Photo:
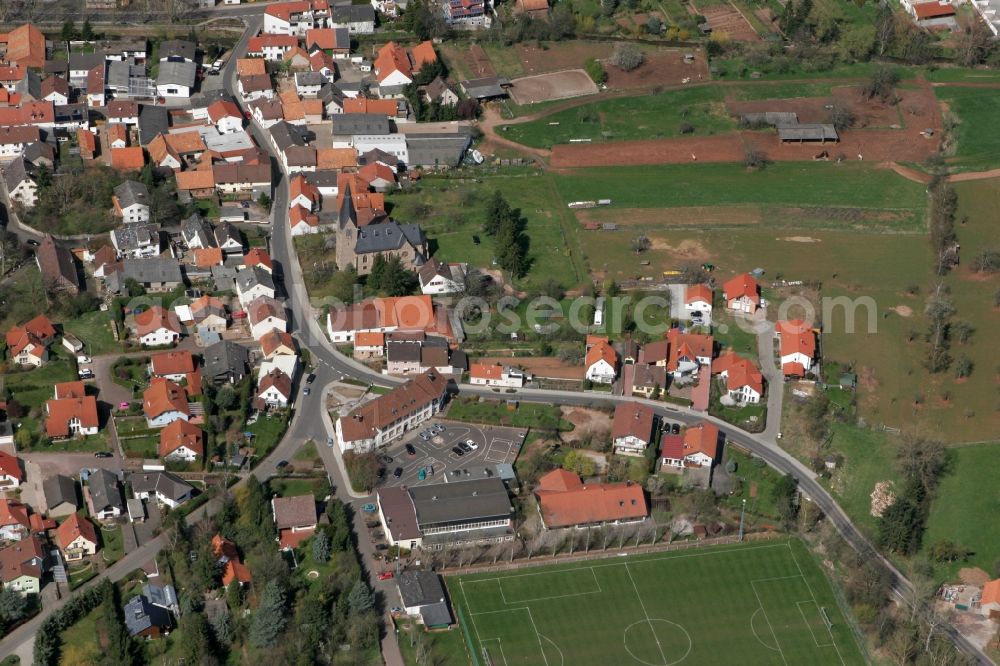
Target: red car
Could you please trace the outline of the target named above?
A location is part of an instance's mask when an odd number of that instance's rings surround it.
[[[392,572],[390,571],[386,571],[379,574],[378,575],[378,579],[381,580],[389,580],[393,578],[394,576]]]

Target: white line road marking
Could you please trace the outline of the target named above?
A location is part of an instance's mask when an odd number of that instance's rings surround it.
[[[651,632],[652,633],[660,654],[661,658],[663,664],[668,664],[667,660],[658,636],[656,632],[643,602],[637,586],[631,573],[627,562],[623,565],[635,591],[636,596]]]
[[[791,547],[791,541],[786,542],[790,554],[798,570],[809,591],[813,601],[819,610],[819,603],[812,589],[799,564]],[[837,653],[842,665],[846,666],[846,663],[832,634],[832,630],[831,626],[827,625],[827,630],[830,636],[834,648]]]
[[[767,615],[766,609],[764,609],[762,602],[756,590],[754,581],[751,581],[751,586],[758,601],[759,606],[770,629],[776,645],[783,662],[787,665],[787,660],[786,660],[774,629]]]

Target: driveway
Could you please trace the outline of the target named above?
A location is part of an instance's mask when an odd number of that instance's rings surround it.
[[[26,452],[17,454],[25,461],[30,481],[32,466],[39,468],[40,483],[46,478],[60,474],[73,477],[78,475],[82,468],[101,468],[117,472],[123,468],[123,463],[117,452],[113,450],[113,457],[107,458],[98,458],[92,453],[38,452]]]
[[[761,371],[767,382],[767,418],[765,430],[758,437],[770,443],[775,443],[780,433],[784,391],[784,377],[775,354],[775,330],[773,322],[765,320],[759,320],[755,323],[758,327],[757,336],[758,358]]]

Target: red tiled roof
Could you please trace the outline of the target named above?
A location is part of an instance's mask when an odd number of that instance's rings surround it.
[[[317,523],[316,503],[312,494],[287,497],[276,497],[272,499],[272,509],[276,528],[280,530],[313,526]]]
[[[419,72],[424,65],[437,62],[438,58],[431,41],[424,41],[410,49],[410,55],[412,60],[414,72]]]
[[[174,382],[166,379],[153,377],[150,382],[150,387],[143,392],[143,405],[144,413],[148,418],[153,419],[171,411],[177,411],[186,415],[190,414],[185,390]]]
[[[222,580],[224,586],[227,586],[233,582],[236,582],[244,584],[252,582],[252,575],[248,567],[237,559],[229,559],[226,563],[223,571]]]
[[[15,62],[26,67],[39,68],[44,68],[46,54],[45,37],[41,31],[30,23],[19,26],[5,35],[7,46],[5,57],[8,61]]]
[[[918,20],[923,20],[948,16],[952,16],[956,13],[954,7],[935,1],[918,3],[913,5],[914,12]]]
[[[293,35],[284,35],[269,33],[262,33],[259,35],[251,38],[248,43],[248,53],[262,53],[265,48],[281,48],[285,50],[298,46],[298,39]]]
[[[221,248],[214,247],[202,248],[195,249],[193,253],[195,266],[203,268],[209,268],[213,266],[221,266],[224,261],[224,254]]]
[[[394,42],[389,42],[379,50],[373,66],[377,74],[377,80],[381,82],[394,72],[399,71],[408,78],[412,79],[412,71],[409,59],[404,49]]]
[[[713,373],[718,374],[725,372],[727,376],[727,389],[732,390],[737,390],[745,386],[749,386],[758,393],[763,394],[763,378],[761,373],[754,362],[749,359],[741,357],[730,349],[713,362],[712,369]]]
[[[12,477],[20,481],[24,481],[24,474],[20,466],[19,459],[15,456],[0,450],[0,474]]]
[[[82,151],[84,151],[92,155],[96,153],[97,145],[96,138],[93,133],[86,129],[80,128],[77,132],[78,143]]]
[[[543,475],[539,480],[539,489],[552,491],[563,492],[572,490],[576,490],[583,487],[583,483],[579,476],[563,468],[558,468]]]
[[[260,338],[259,342],[263,353],[265,357],[269,356],[280,347],[284,346],[292,350],[294,354],[296,349],[296,345],[294,340],[290,334],[277,328],[273,328]]]
[[[624,438],[631,435],[648,443],[651,439],[652,435],[654,416],[653,410],[638,402],[617,403],[615,410],[611,433],[612,439]]]
[[[46,401],[47,414],[45,422],[46,435],[53,438],[69,437],[70,433],[69,422],[74,419],[78,419],[82,428],[94,428],[99,426],[99,422],[96,399],[93,395],[80,398],[65,398]]]
[[[6,548],[0,550],[0,581],[7,583],[11,582],[22,576],[27,576],[40,579],[42,575],[42,571],[38,565],[29,563],[33,560],[40,560],[44,558],[43,548],[40,540],[33,536],[17,542]]]
[[[249,267],[258,265],[270,272],[273,268],[273,261],[267,251],[262,248],[252,248],[244,255],[244,266]]]
[[[805,374],[805,368],[801,363],[797,362],[783,363],[782,370],[785,377],[803,377]]]
[[[1000,603],[1000,578],[986,583],[983,587],[980,601],[981,605],[986,605],[994,603]]]
[[[669,458],[679,460],[684,457],[684,439],[682,435],[676,434],[664,433],[661,439],[660,458]]]
[[[267,75],[266,65],[266,61],[260,58],[242,58],[237,60],[236,64],[237,72],[240,77],[256,75]]]
[[[0,527],[11,525],[21,525],[27,528],[30,527],[27,505],[21,503],[14,500],[6,499],[0,499]]]
[[[688,287],[685,293],[685,303],[689,304],[696,301],[704,301],[711,305],[712,303],[712,291],[706,284],[695,284]]]
[[[801,320],[776,321],[776,331],[780,337],[780,355],[785,356],[800,353],[809,358],[814,358],[816,351],[816,337],[814,332],[807,323]]]
[[[207,109],[208,114],[213,123],[217,123],[220,120],[226,117],[234,117],[242,119],[243,115],[235,103],[229,100],[217,100],[209,105]]]
[[[612,368],[616,367],[617,361],[617,354],[610,344],[603,342],[599,342],[590,347],[586,354],[585,363],[585,368],[590,368],[601,360],[606,361]]]
[[[384,333],[380,332],[367,331],[363,331],[357,333],[354,337],[354,347],[381,347],[385,345]]]
[[[58,546],[64,551],[75,540],[81,536],[86,540],[96,546],[98,542],[96,529],[93,523],[82,517],[77,513],[73,513],[65,520],[59,526],[56,531],[55,540]]]
[[[391,118],[396,116],[397,112],[397,101],[390,99],[370,99],[362,97],[344,99],[343,112],[346,114],[363,113],[374,114],[381,114]]]
[[[179,334],[181,330],[175,315],[168,311],[157,305],[153,305],[148,309],[134,316],[137,332],[140,337],[163,328]]]
[[[142,169],[145,163],[145,156],[142,148],[138,146],[133,147],[113,148],[110,151],[112,168],[119,170],[138,170]]]
[[[697,453],[701,453],[715,460],[718,456],[718,447],[719,429],[713,424],[707,422],[703,422],[697,426],[688,428],[684,434],[684,456],[686,457]]]
[[[198,457],[204,456],[204,434],[201,428],[183,419],[177,419],[165,427],[160,433],[158,452],[159,456],[163,458],[183,446],[195,452]]]
[[[385,428],[405,415],[423,408],[430,403],[441,399],[447,389],[447,379],[439,373],[431,370],[410,380],[397,388],[362,405],[347,415],[339,419],[340,429],[345,441],[356,441],[374,438],[378,430]]]
[[[503,373],[503,366],[495,363],[493,364],[473,363],[470,368],[470,377],[475,379],[496,380],[500,380]]]
[[[396,175],[393,169],[379,162],[372,162],[359,169],[359,174],[369,182],[373,182],[378,179],[382,179],[391,182],[396,182]]]
[[[177,189],[189,191],[214,189],[215,185],[214,171],[211,169],[199,169],[195,170],[183,171],[175,174]]]
[[[547,488],[544,482],[546,477],[561,472],[557,470],[540,479],[540,487],[534,492],[539,502],[545,526],[549,528],[555,528],[609,522],[623,520],[636,520],[648,516],[648,508],[645,496],[641,486],[630,482],[587,485],[580,484],[576,487],[568,487],[564,490]]]
[[[186,374],[194,371],[195,367],[194,358],[190,351],[182,350],[173,350],[155,353],[151,357],[152,374],[160,376]]]
[[[759,286],[756,280],[746,272],[735,277],[724,283],[723,288],[724,297],[728,301],[739,298],[744,296],[748,298],[755,304],[759,304],[760,300],[759,291]]]
[[[72,398],[81,398],[85,397],[86,393],[85,385],[83,381],[72,381],[54,384],[54,395],[55,399]]]
[[[676,371],[682,359],[694,361],[698,358],[713,358],[714,339],[711,335],[683,333],[677,328],[668,330],[667,339],[669,346],[669,354],[666,367],[668,371]]]

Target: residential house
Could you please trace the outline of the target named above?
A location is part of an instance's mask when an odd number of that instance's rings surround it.
[[[217,191],[223,195],[237,195],[241,198],[259,198],[261,194],[271,195],[271,169],[268,163],[262,164],[217,164],[212,167],[213,182]],[[242,243],[239,251],[242,252]],[[235,247],[230,248],[236,252]]]
[[[0,42],[4,47],[4,56],[5,60],[26,68],[42,69],[45,65],[46,57],[46,40],[44,34],[31,23],[26,23],[6,33],[0,34]]]
[[[25,596],[32,594],[39,594],[41,587],[41,580],[45,570],[45,555],[43,545],[39,538],[35,536],[31,536],[0,550],[0,581],[5,589],[11,589]]]
[[[684,309],[689,312],[701,312],[706,315],[710,315],[712,310],[712,290],[708,285],[702,284],[694,284],[686,287],[685,292]]]
[[[216,297],[204,295],[192,302],[190,306],[195,326],[198,330],[212,331],[221,335],[227,329],[228,321],[226,309],[222,301]]]
[[[445,10],[445,17],[449,24],[466,29],[490,28],[492,21],[486,10],[486,0],[448,0]]]
[[[270,100],[275,97],[275,91],[269,75],[265,74],[256,74],[252,75],[241,75],[238,79],[238,88],[241,96],[245,102],[252,102],[256,100],[265,99]]]
[[[83,382],[69,382],[55,385],[55,399],[46,401],[45,434],[52,439],[61,439],[98,434],[99,420],[96,397],[85,395]]]
[[[292,399],[292,380],[287,374],[279,370],[272,370],[260,378],[256,395],[256,399],[264,406],[268,408],[283,408],[288,406]]]
[[[723,297],[726,304],[726,308],[732,311],[748,314],[754,314],[761,305],[760,288],[756,280],[746,272],[733,278],[723,284]]]
[[[195,84],[197,70],[198,66],[192,62],[161,61],[159,65],[156,80],[156,92],[159,97],[178,99],[185,99],[190,97]]]
[[[111,230],[111,241],[119,256],[123,258],[127,257],[138,258],[156,257],[160,255],[160,239],[158,226],[147,223],[133,223]]]
[[[6,334],[6,342],[10,359],[18,365],[31,365],[36,367],[41,365],[48,360],[48,348],[54,340],[56,331],[49,319],[44,315],[39,315],[20,326],[14,325]]]
[[[36,168],[22,156],[18,156],[0,169],[6,188],[7,194],[11,203],[18,204],[24,208],[29,209],[34,207],[37,201],[37,195],[38,187],[35,175]]]
[[[741,357],[731,350],[721,355],[713,364],[712,369],[725,383],[726,395],[734,402],[738,404],[756,404],[760,402],[764,392],[763,377],[755,363],[749,359]]]
[[[186,350],[171,350],[154,354],[150,356],[149,373],[151,377],[162,377],[175,382],[181,382],[187,380],[195,370],[195,360],[191,352]]]
[[[298,236],[315,233],[319,233],[319,219],[317,215],[310,213],[304,208],[300,206],[294,206],[289,212],[288,217],[292,236]]]
[[[474,363],[470,366],[469,375],[469,382],[473,385],[510,388],[522,388],[525,381],[525,374],[519,369],[511,366],[507,366],[494,363],[492,364]]]
[[[153,605],[144,595],[136,595],[129,600],[123,608],[123,613],[127,630],[131,637],[156,638],[168,632],[172,626],[169,613],[166,609]]]
[[[432,570],[422,569],[402,571],[397,578],[397,585],[403,610],[408,616],[412,617],[429,629],[444,628],[454,623],[448,606],[447,597],[440,576]]]
[[[287,2],[282,2],[270,4],[265,8],[264,14],[263,33],[304,36],[309,29],[326,25],[330,15],[329,3],[324,0],[294,0]]]
[[[618,525],[642,522],[648,518],[649,510],[642,486],[631,482],[584,484],[576,474],[560,468],[543,475],[534,493],[538,505],[543,527],[549,529],[587,526]]]
[[[133,280],[142,286],[149,292],[161,292],[170,291],[181,285],[184,281],[179,262],[174,257],[149,257],[147,258],[125,258],[122,263],[122,272],[112,276],[115,280],[107,281],[108,289],[114,293],[120,293],[127,292],[127,280]]]
[[[298,47],[298,39],[292,35],[284,35],[263,33],[249,39],[247,52],[250,56],[262,58],[266,61],[278,63],[282,61],[285,53]]]
[[[298,496],[286,497],[275,497],[271,501],[274,522],[278,532],[278,540],[282,550],[292,550],[314,534],[317,524],[317,517],[316,504],[312,494]]]
[[[160,431],[158,454],[163,460],[174,461],[193,462],[204,456],[204,433],[200,427],[183,419],[177,419]]]
[[[247,375],[249,366],[249,353],[245,347],[229,340],[222,340],[206,348],[202,354],[203,366],[201,370],[202,376],[216,385],[239,382]]]
[[[678,328],[671,328],[667,334],[667,341],[669,352],[666,362],[666,369],[676,379],[681,379],[688,376],[697,376],[700,367],[711,363],[714,352],[714,340],[711,335],[684,333]]]
[[[162,471],[154,472],[138,472],[130,475],[129,482],[135,498],[146,500],[155,499],[158,503],[171,509],[175,509],[186,501],[192,498],[194,494],[194,488],[172,472]]]
[[[197,55],[197,46],[193,41],[171,39],[162,41],[159,45],[158,56],[160,63],[169,62],[182,62],[195,63]]]
[[[246,305],[247,318],[252,337],[256,340],[260,340],[264,335],[275,329],[282,332],[287,331],[288,319],[286,312],[281,303],[267,295],[258,297]]]
[[[110,148],[111,167],[119,171],[137,171],[142,169],[145,164],[145,155],[141,146],[133,146],[132,147],[114,148]]]
[[[96,527],[89,520],[74,512],[56,528],[55,541],[67,562],[78,561],[95,554],[99,546]]]
[[[31,126],[0,126],[0,160],[7,160],[22,154],[30,144],[39,142],[41,139],[40,128]]]
[[[214,233],[216,246],[223,250],[227,255],[232,254],[243,254],[244,246],[242,236],[238,228],[227,222],[216,226]]]
[[[369,5],[347,5],[339,4],[331,7],[330,28],[346,28],[350,34],[373,34],[375,30],[375,24],[376,18],[374,9]]]
[[[381,332],[366,332],[359,332],[354,336],[353,357],[359,360],[370,360],[382,357],[385,353],[385,335]]]
[[[331,308],[327,318],[327,332],[333,342],[338,344],[352,342],[356,334],[363,331],[388,333],[397,332],[422,332],[428,335],[436,335],[452,341],[456,340],[457,336],[446,308],[439,304],[435,304],[429,295],[380,298],[368,300],[348,306]]]
[[[618,358],[617,354],[606,338],[596,340],[587,348],[585,359],[585,378],[590,382],[602,384],[612,384],[617,377],[618,363]]]
[[[136,334],[141,344],[145,346],[160,346],[174,344],[179,341],[181,334],[181,326],[174,313],[154,304],[147,309],[135,315],[135,322]]]
[[[981,614],[988,618],[996,619],[1000,618],[1000,578],[984,583],[980,597],[979,609]]]
[[[0,541],[6,542],[26,539],[30,535],[31,529],[28,506],[12,499],[4,498],[0,500]]]
[[[76,483],[71,477],[58,474],[45,479],[42,485],[47,511],[47,515],[51,518],[65,516],[75,513],[80,508],[77,494]]]
[[[276,294],[272,274],[258,266],[244,268],[238,271],[236,277],[236,291],[241,304],[246,307],[256,299],[263,296],[273,299]]]
[[[419,373],[421,365],[421,343],[418,341],[390,340],[386,344],[386,373],[393,375],[405,375]]]
[[[100,521],[112,520],[124,513],[125,507],[117,476],[108,470],[98,468],[89,475],[87,489],[90,500],[91,515]]]
[[[0,451],[0,488],[6,489],[19,487],[24,480],[24,472],[19,458],[4,451]]]
[[[289,333],[273,327],[272,329],[260,337],[259,342],[262,354],[264,359],[269,360],[276,356],[297,356],[297,350],[295,341]]]
[[[638,456],[643,456],[648,446],[653,440],[653,434],[655,422],[655,415],[652,409],[637,402],[624,402],[616,405],[612,426],[611,435],[614,453],[619,455]]]
[[[721,434],[717,426],[703,420],[699,425],[688,427],[682,437],[665,435],[661,444],[661,468],[681,468],[693,466],[702,467],[711,467],[719,459]]]
[[[244,565],[238,551],[235,543],[217,534],[212,538],[211,545],[217,563],[223,567],[222,582],[226,588],[235,581],[240,587],[252,583],[252,576],[249,568]]]
[[[429,258],[417,272],[422,294],[436,295],[465,292],[465,285],[466,265],[461,263],[448,263],[442,262],[435,258]]]
[[[448,381],[439,372],[429,371],[360,406],[345,416],[338,418],[336,425],[336,435],[341,451],[351,450],[368,451],[381,447],[435,415],[443,406],[447,396]]]
[[[225,134],[243,132],[243,115],[240,111],[238,106],[231,100],[217,100],[209,105],[207,111],[210,119],[220,134]]]
[[[244,266],[248,268],[258,267],[270,273],[273,273],[273,261],[267,251],[262,248],[251,248],[244,256]]]
[[[427,104],[437,103],[442,106],[454,106],[459,102],[459,97],[445,81],[440,75],[428,84],[419,88],[419,92]]]
[[[79,293],[80,285],[76,262],[71,251],[57,244],[51,234],[46,234],[35,252],[35,259],[41,274],[44,288],[50,293],[61,292]]]
[[[350,53],[350,37],[348,28],[318,28],[307,30],[305,36],[304,43],[306,50],[310,52],[319,51],[338,57],[347,57]]]
[[[202,249],[210,247],[216,247],[216,245],[211,227],[198,213],[194,213],[183,221],[181,229],[182,237],[189,249]]]
[[[121,124],[113,124],[107,126],[105,131],[106,141],[111,149],[116,149],[128,147],[128,132],[125,126]]]
[[[187,421],[191,415],[187,393],[184,388],[169,380],[161,378],[151,378],[149,387],[143,392],[143,409],[149,428],[162,428],[179,419]]]
[[[145,185],[136,181],[128,180],[115,187],[112,199],[114,206],[114,214],[126,223],[147,223],[150,218],[150,195]]]
[[[105,116],[109,126],[113,124],[122,124],[138,128],[140,107],[137,102],[128,100],[113,100],[107,104]]]
[[[779,354],[783,372],[786,377],[802,377],[812,369],[816,356],[816,333],[807,323],[801,320],[776,321],[775,333],[779,340]]]

